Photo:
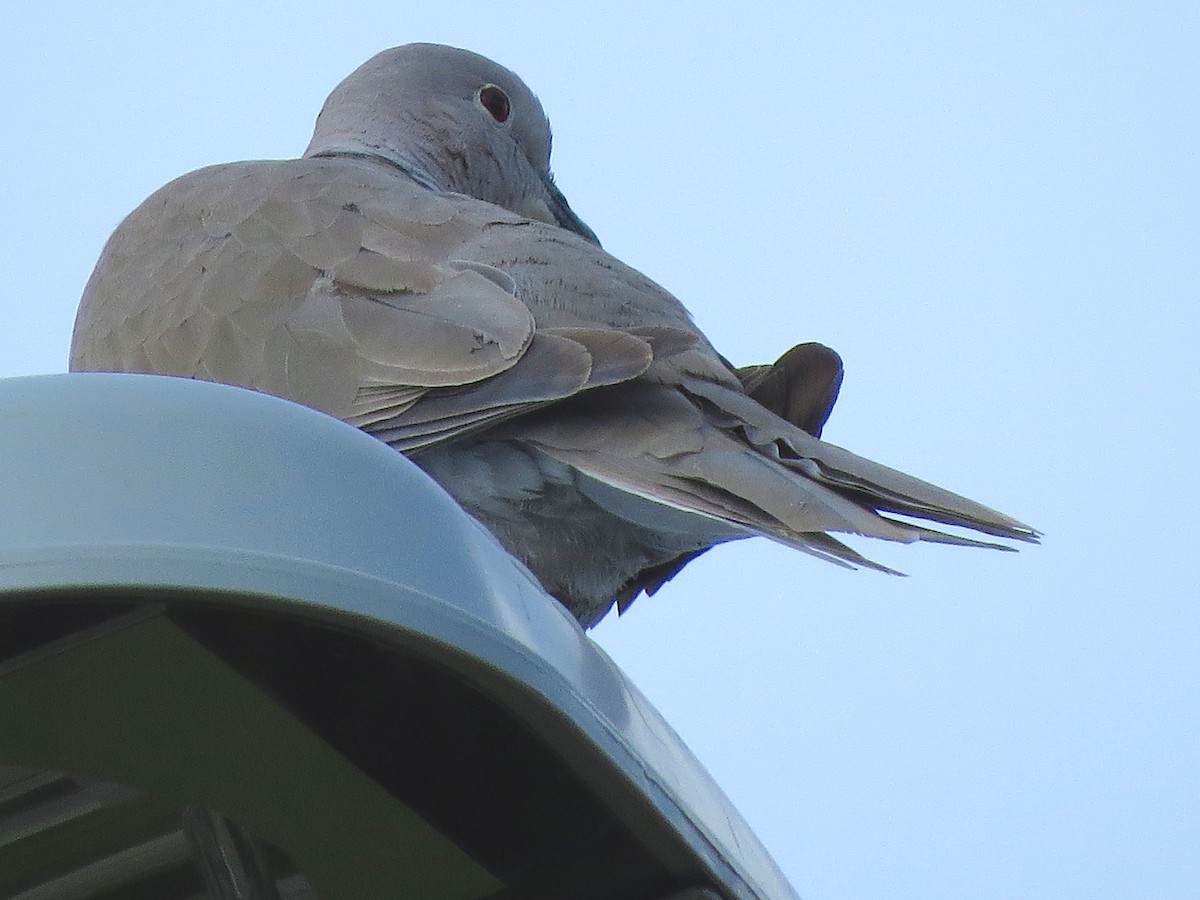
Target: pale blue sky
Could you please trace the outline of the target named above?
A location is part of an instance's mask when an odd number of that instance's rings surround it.
[[[796,341],[820,339],[842,352],[848,376],[826,438],[994,505],[1045,530],[1046,544],[1014,555],[928,547],[858,546],[911,578],[845,572],[759,539],[717,549],[594,634],[693,746],[805,898],[1193,898],[1200,895],[1200,595],[1193,525],[1198,504],[1200,292],[1200,12],[1190,3],[719,4],[433,4],[383,3],[28,4],[6,12],[2,257],[7,299],[0,306],[0,376],[63,371],[75,303],[104,239],[122,216],[165,180],[209,162],[298,155],[327,91],[377,49],[428,39],[481,51],[519,72],[540,96],[556,128],[555,172],[573,206],[615,253],[680,295],[717,346],[738,364],[770,360]]]

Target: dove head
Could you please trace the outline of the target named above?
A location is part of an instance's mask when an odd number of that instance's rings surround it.
[[[488,59],[467,51],[440,45],[416,43],[385,50],[364,63],[333,90],[318,117],[313,138],[304,156],[368,155],[388,161],[431,190],[462,193],[503,207],[519,215],[559,225],[599,245],[596,236],[574,213],[554,183],[550,168],[551,134],[549,122],[536,96],[514,73]]]

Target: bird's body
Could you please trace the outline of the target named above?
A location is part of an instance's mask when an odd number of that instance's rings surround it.
[[[549,131],[537,100],[514,75],[479,56],[430,45],[410,45],[380,54],[344,82],[327,102],[306,158],[210,166],[174,181],[146,200],[114,233],[84,293],[72,346],[72,370],[156,372],[241,385],[302,402],[353,423],[412,457],[490,530],[587,626],[643,589],[654,590],[694,554],[722,541],[760,533],[829,559],[868,564],[825,532],[852,532],[894,540],[943,539],[932,532],[878,514],[890,510],[1017,539],[1033,539],[1032,529],[991,510],[817,440],[841,371],[818,349],[772,370],[736,373],[716,352],[672,294],[600,249],[594,235],[573,214],[549,177]]]

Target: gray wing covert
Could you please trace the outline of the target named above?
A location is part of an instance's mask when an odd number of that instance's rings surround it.
[[[408,451],[465,435],[527,410],[588,388],[638,376],[652,363],[655,344],[679,345],[668,329],[616,330],[600,327],[537,328],[529,307],[516,296],[513,279],[495,267],[457,255],[493,219],[515,218],[492,206],[458,196],[437,196],[365,165],[340,160],[237,163],[200,170],[167,185],[131,214],[114,233],[84,293],[72,346],[72,370],[153,372],[224,382],[275,394],[334,414]]]

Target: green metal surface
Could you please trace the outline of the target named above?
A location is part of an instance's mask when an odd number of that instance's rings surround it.
[[[474,898],[494,894],[502,885],[429,824],[379,786],[252,684],[161,615],[136,615],[4,666],[0,671],[0,753],[6,761],[60,769],[141,788],[154,795],[213,807],[288,852],[296,864],[326,900],[374,900],[381,897]]]

